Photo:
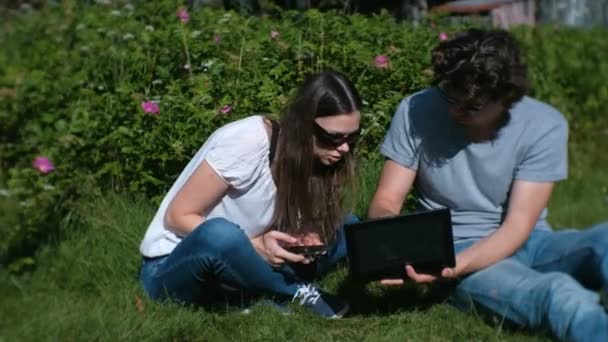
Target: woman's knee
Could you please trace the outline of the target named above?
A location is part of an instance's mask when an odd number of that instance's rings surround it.
[[[238,225],[224,218],[212,218],[204,222],[191,232],[188,238],[193,239],[197,245],[201,248],[219,251],[229,251],[240,247],[244,242],[248,241],[248,238]]]
[[[594,226],[590,228],[590,232],[592,232],[594,236],[597,240],[601,241],[604,247],[608,247],[608,220],[607,222],[603,222]]]
[[[608,221],[607,221],[596,224],[590,228],[593,229],[598,229],[603,231],[604,232],[608,232]]]
[[[582,245],[593,247],[595,251],[604,254],[608,251],[608,222],[604,222],[593,226],[587,229],[580,230],[579,233],[582,234],[583,238],[581,242]]]
[[[349,214],[346,214],[344,220],[344,224],[351,224],[359,222],[360,220],[357,216],[351,213],[347,213]]]

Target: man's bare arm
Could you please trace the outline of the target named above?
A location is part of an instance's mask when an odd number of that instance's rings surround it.
[[[482,269],[510,256],[525,243],[535,226],[542,211],[547,205],[554,187],[554,183],[550,182],[543,183],[515,180],[512,186],[507,215],[502,225],[492,234],[476,243],[462,252],[457,256],[456,275],[464,275]]]
[[[384,164],[377,189],[370,204],[368,215],[369,218],[375,218],[395,215],[399,214],[416,176],[416,171],[407,168],[391,160],[387,160]]]
[[[487,267],[511,255],[525,243],[534,228],[542,210],[546,207],[555,183],[542,183],[523,181],[514,181],[512,188],[507,215],[502,225],[492,234],[476,243],[456,256],[456,267],[442,270],[442,277],[449,278],[465,275]],[[405,271],[408,277],[419,283],[434,282],[438,276],[417,273],[411,266],[407,266]],[[401,279],[385,279],[380,282],[385,285],[401,285],[405,282]]]

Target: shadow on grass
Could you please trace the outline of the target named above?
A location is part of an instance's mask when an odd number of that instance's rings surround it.
[[[435,306],[445,304],[450,305],[450,298],[456,286],[456,282],[447,282],[425,285],[411,283],[396,287],[389,287],[374,283],[364,284],[358,283],[346,277],[338,286],[338,294],[352,305],[348,317],[387,316],[407,312],[425,313]],[[459,309],[473,316],[498,331],[504,331],[522,333],[532,336],[551,338],[549,330],[534,330],[523,327],[471,301],[468,307]]]
[[[393,287],[382,286],[376,283],[371,283],[365,284],[354,281],[349,278],[345,278],[339,285],[338,290],[338,294],[349,302],[351,306],[350,315],[366,316],[369,315],[384,316],[394,314],[398,312],[416,311],[418,312],[427,310],[434,305],[442,303],[446,303],[451,293],[452,286],[446,283],[438,286],[409,284],[403,286]]]

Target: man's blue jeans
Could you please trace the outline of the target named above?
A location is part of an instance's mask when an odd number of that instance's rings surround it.
[[[206,221],[184,238],[169,255],[151,259],[144,258],[140,272],[140,280],[147,294],[155,300],[173,300],[179,302],[205,306],[228,302],[232,305],[241,305],[235,297],[258,295],[272,295],[282,299],[292,298],[303,281],[298,275],[297,268],[286,265],[275,269],[257,253],[245,233],[235,224],[223,218],[215,218]],[[336,241],[329,249],[327,254],[319,258],[314,266],[314,273],[321,274],[330,269],[346,256],[346,246],[343,228],[339,228]],[[346,219],[345,223],[356,222],[357,218],[349,215]]]
[[[590,228],[586,230],[534,231],[523,247],[512,256],[489,267],[469,275],[460,281],[452,298],[455,305],[463,309],[469,309],[475,305],[522,326],[533,328],[548,328],[559,340],[586,341],[608,341],[608,316],[604,308],[599,302],[598,290],[606,291],[608,287],[608,222]],[[455,245],[457,253],[473,243],[468,242]]]

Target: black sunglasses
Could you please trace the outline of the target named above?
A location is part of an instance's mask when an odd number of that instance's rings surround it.
[[[346,143],[352,148],[360,136],[360,128],[356,131],[349,134],[329,133],[315,121],[313,121],[313,128],[314,134],[317,139],[318,144],[322,146],[332,148],[336,148]]]

